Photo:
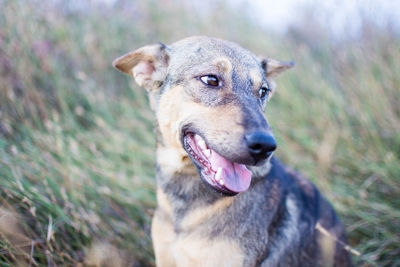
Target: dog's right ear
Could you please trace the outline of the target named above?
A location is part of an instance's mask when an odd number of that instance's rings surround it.
[[[291,68],[294,67],[295,63],[293,62],[286,62],[280,61],[270,58],[263,58],[261,62],[262,67],[264,70],[266,77],[271,78],[275,78],[278,74]]]
[[[139,49],[124,55],[114,60],[112,65],[120,71],[131,75],[139,86],[143,87],[149,92],[160,88],[166,78],[169,61],[169,57],[166,50],[167,47],[163,44],[159,43],[159,44],[145,46]]]

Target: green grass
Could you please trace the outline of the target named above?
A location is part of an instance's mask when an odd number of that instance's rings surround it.
[[[192,35],[205,34],[235,41],[258,54],[271,55],[279,59],[296,61],[296,68],[278,78],[278,90],[269,105],[266,113],[278,139],[278,156],[286,163],[306,174],[321,190],[334,205],[347,228],[350,244],[362,254],[352,258],[359,266],[400,266],[400,181],[400,40],[399,36],[386,29],[372,27],[373,38],[363,35],[355,40],[338,43],[330,42],[323,31],[316,29],[311,40],[308,28],[295,28],[285,37],[268,33],[251,23],[247,16],[218,2],[208,12],[195,13],[188,4],[171,1],[167,6],[143,1],[109,7],[92,5],[89,9],[78,9],[71,5],[58,3],[57,8],[50,4],[37,4],[33,1],[16,1],[2,0],[0,7],[0,266],[28,265],[45,266],[53,263],[64,266],[88,265],[125,266],[128,261],[131,265],[146,266],[154,264],[150,235],[150,221],[155,205],[154,120],[144,91],[111,67],[112,60],[123,53],[149,43],[161,41],[167,43]]]

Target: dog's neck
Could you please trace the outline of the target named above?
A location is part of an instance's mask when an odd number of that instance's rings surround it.
[[[167,198],[163,201],[168,201],[172,211],[173,222],[185,216],[187,211],[207,205],[210,205],[222,199],[231,197],[223,195],[222,193],[216,191],[211,187],[205,184],[201,179],[195,167],[183,149],[170,148],[160,145],[157,147],[157,186]],[[255,184],[267,175],[272,165],[269,160],[262,165],[249,167],[253,174],[251,186],[255,186]],[[158,203],[159,207],[163,203]]]
[[[184,210],[209,203],[210,204],[226,196],[215,191],[214,189],[202,182],[200,177],[194,165],[186,155],[183,159],[174,153],[170,149],[164,150],[160,153],[158,149],[157,168],[157,185],[167,196],[175,213],[182,213]],[[158,155],[168,152],[169,150],[170,154],[167,161],[171,163],[170,165],[166,165],[167,158],[162,158]],[[181,158],[181,163],[176,161]]]

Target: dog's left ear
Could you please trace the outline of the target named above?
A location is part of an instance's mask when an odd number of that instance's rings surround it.
[[[114,60],[112,65],[120,71],[131,75],[139,86],[144,87],[149,92],[160,88],[167,75],[167,69],[169,62],[169,58],[165,44],[158,44],[145,46],[134,51],[126,54]]]
[[[273,78],[275,77],[282,72],[291,68],[296,64],[293,62],[284,62],[269,58],[264,58],[263,60],[262,58],[261,64],[267,78]]]

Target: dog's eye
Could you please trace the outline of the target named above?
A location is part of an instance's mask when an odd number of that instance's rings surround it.
[[[261,87],[263,88],[260,88],[258,92],[259,96],[262,100],[266,100],[265,99],[269,94],[271,91],[270,89],[266,87]]]
[[[206,75],[199,77],[202,82],[207,85],[214,87],[216,87],[220,85],[220,82],[218,78],[216,77],[218,76],[212,75]]]

